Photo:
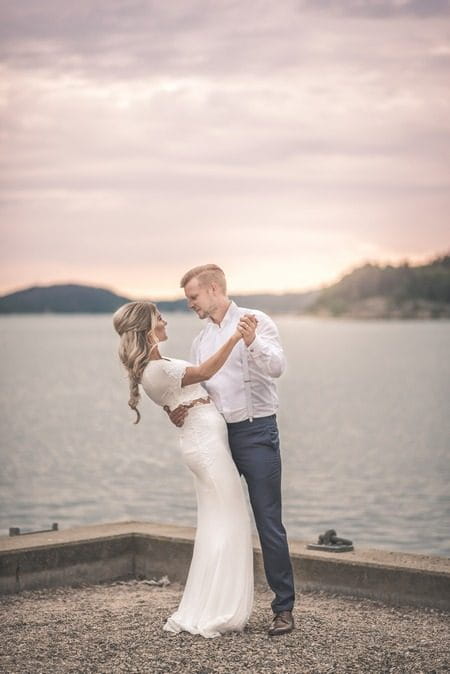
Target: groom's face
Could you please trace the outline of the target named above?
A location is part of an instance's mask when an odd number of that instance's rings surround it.
[[[212,311],[216,308],[216,296],[212,287],[213,286],[205,286],[200,284],[197,278],[193,278],[188,282],[184,288],[185,294],[189,308],[196,312],[199,318],[203,319],[209,316]]]

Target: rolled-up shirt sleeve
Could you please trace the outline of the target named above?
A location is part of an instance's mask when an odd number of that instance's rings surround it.
[[[278,330],[273,320],[265,314],[257,314],[258,323],[255,338],[248,348],[249,360],[251,360],[254,366],[264,374],[274,378],[280,377],[286,366],[286,361],[279,335]]]

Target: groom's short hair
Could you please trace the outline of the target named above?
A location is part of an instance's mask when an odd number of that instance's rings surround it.
[[[225,274],[219,266],[215,264],[205,264],[192,268],[184,274],[180,282],[180,287],[183,288],[194,278],[198,279],[200,285],[206,286],[213,282],[217,283],[221,288],[225,295],[227,291]]]

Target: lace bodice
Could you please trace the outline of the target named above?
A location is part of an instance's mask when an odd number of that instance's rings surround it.
[[[181,383],[187,367],[193,365],[186,360],[161,358],[163,359],[153,360],[149,362],[144,371],[141,382],[144,390],[149,397],[157,404],[161,406],[167,405],[172,410],[181,404],[187,403],[198,398],[207,396],[205,389],[199,384],[195,384],[183,387]]]

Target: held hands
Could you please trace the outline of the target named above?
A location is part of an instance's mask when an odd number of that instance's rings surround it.
[[[244,314],[241,318],[237,329],[241,335],[247,347],[254,341],[256,333],[256,328],[258,322],[256,318],[253,314]]]
[[[242,338],[243,340],[243,335],[239,324],[236,328],[235,332],[231,335],[231,341],[232,339],[236,345]]]

